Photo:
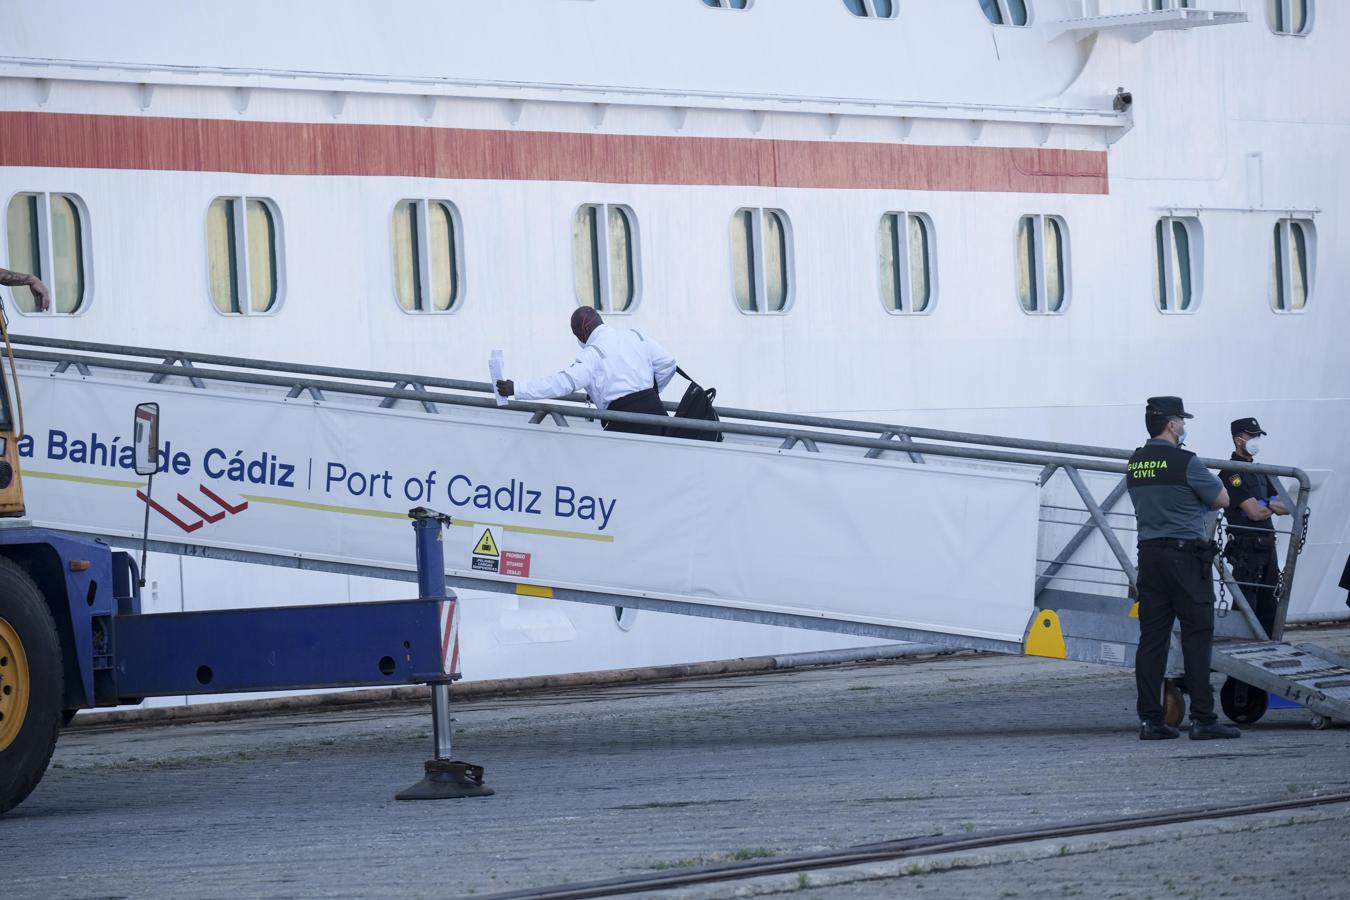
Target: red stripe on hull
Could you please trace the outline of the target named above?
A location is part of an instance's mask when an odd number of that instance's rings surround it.
[[[1103,151],[657,136],[452,129],[410,126],[268,122],[16,112],[0,112],[0,166],[227,172],[281,175],[389,176],[518,181],[566,181],[617,184],[757,186],[761,187],[1097,194],[1108,193],[1107,154]]]

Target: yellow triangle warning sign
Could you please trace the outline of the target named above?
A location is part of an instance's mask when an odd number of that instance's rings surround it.
[[[473,555],[498,557],[499,553],[498,548],[490,529],[485,529],[478,541],[473,551]]]

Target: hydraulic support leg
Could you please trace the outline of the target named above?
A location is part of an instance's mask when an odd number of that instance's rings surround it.
[[[484,771],[482,767],[452,758],[453,720],[450,714],[450,683],[459,677],[457,600],[446,593],[442,528],[450,523],[450,517],[423,507],[409,511],[416,537],[419,597],[439,601],[441,605],[443,677],[431,683],[433,738],[433,758],[426,760],[424,778],[395,797],[399,800],[430,800],[492,795],[494,791],[483,783]]]

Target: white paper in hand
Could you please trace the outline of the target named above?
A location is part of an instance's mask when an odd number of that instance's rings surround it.
[[[498,406],[506,406],[509,400],[497,392],[496,383],[503,378],[504,364],[502,350],[492,350],[488,362],[490,379],[493,389],[494,398]]]

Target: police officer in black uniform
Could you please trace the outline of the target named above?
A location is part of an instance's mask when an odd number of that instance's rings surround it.
[[[1214,610],[1210,575],[1216,550],[1204,527],[1208,512],[1226,507],[1229,500],[1222,484],[1191,452],[1181,448],[1186,437],[1185,420],[1191,418],[1178,396],[1149,397],[1145,422],[1150,439],[1131,456],[1127,470],[1127,487],[1136,512],[1138,531],[1138,590],[1140,637],[1136,659],[1137,709],[1141,721],[1140,740],[1178,738],[1180,731],[1165,724],[1162,694],[1172,626],[1179,619],[1187,689],[1190,696],[1191,739],[1238,738],[1239,729],[1217,722],[1210,679]]]
[[[1277,605],[1275,590],[1279,575],[1273,515],[1287,515],[1289,511],[1279,498],[1269,477],[1263,474],[1224,469],[1219,476],[1229,496],[1229,504],[1225,509],[1228,532],[1224,555],[1231,565],[1233,575],[1268,636],[1273,630]],[[1248,417],[1232,421],[1230,428],[1235,448],[1231,459],[1251,462],[1260,450],[1260,438],[1266,435],[1255,418]]]

